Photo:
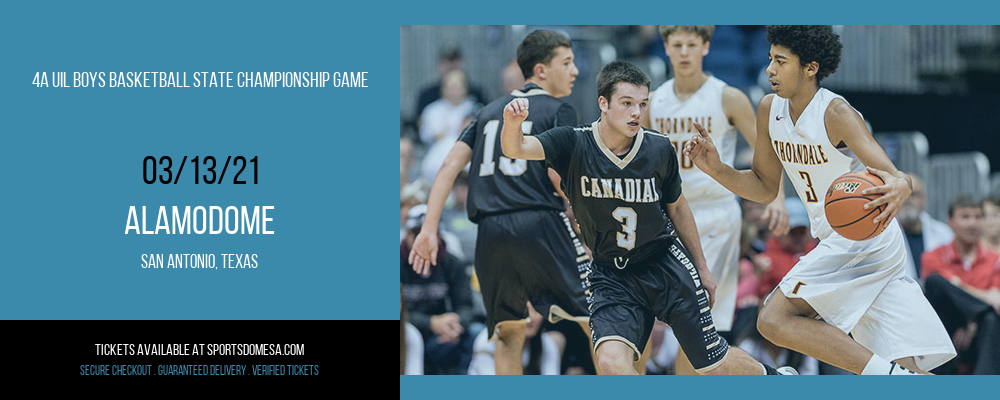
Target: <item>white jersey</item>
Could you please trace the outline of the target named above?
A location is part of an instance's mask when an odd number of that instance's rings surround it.
[[[826,130],[824,117],[828,106],[832,100],[842,97],[824,88],[820,88],[793,125],[789,112],[789,100],[774,95],[771,105],[768,124],[770,136],[775,153],[783,165],[785,172],[795,187],[797,193],[805,205],[809,215],[812,236],[824,240],[833,232],[825,216],[824,208],[826,192],[833,181],[844,173],[860,170],[863,166],[846,147],[841,150],[831,144]]]
[[[682,191],[689,202],[694,203],[700,201],[734,196],[731,192],[699,169],[683,153],[683,148],[691,138],[698,134],[692,123],[697,122],[705,128],[712,138],[724,163],[731,166],[734,162],[737,142],[735,127],[730,124],[722,106],[723,89],[728,85],[715,77],[711,77],[690,97],[683,101],[678,99],[674,90],[674,79],[669,80],[656,89],[650,103],[650,118],[651,128],[669,137],[677,153],[680,168],[679,172],[682,180]]]

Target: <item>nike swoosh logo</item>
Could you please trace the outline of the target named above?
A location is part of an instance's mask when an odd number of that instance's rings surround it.
[[[776,116],[776,120],[779,121],[782,119],[780,116]]]

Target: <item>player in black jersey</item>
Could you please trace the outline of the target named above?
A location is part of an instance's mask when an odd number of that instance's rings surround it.
[[[776,370],[762,365],[738,348],[732,348],[715,330],[710,310],[715,284],[706,266],[693,216],[682,194],[676,156],[668,137],[640,127],[640,119],[647,110],[650,80],[641,70],[627,62],[612,62],[600,71],[597,81],[601,118],[594,123],[575,127],[558,127],[536,136],[526,137],[515,127],[528,116],[529,99],[515,98],[504,109],[504,127],[501,134],[504,154],[512,158],[545,161],[562,176],[563,188],[572,205],[586,244],[594,250],[594,260],[589,281],[591,285],[591,330],[601,372],[611,374],[634,374],[633,362],[643,350],[656,317],[671,325],[681,345],[699,374],[777,374]]]
[[[495,361],[497,374],[521,374],[525,323],[528,312],[526,302],[530,300],[534,308],[554,322],[561,318],[574,319],[586,330],[588,317],[586,277],[590,260],[563,211],[565,206],[548,174],[548,170],[543,161],[512,160],[500,154],[499,137],[504,106],[513,98],[529,98],[539,109],[532,117],[518,122],[517,128],[527,134],[536,134],[558,126],[576,124],[576,114],[572,107],[557,98],[570,95],[577,72],[570,40],[555,32],[540,30],[528,35],[517,48],[517,61],[527,81],[524,88],[502,97],[485,106],[461,135],[436,176],[429,199],[426,220],[410,254],[410,261],[416,271],[423,274],[436,262],[438,242],[437,229],[444,203],[459,171],[471,162],[468,203],[469,219],[479,225],[474,263],[487,313],[487,326],[490,336],[498,339]]]

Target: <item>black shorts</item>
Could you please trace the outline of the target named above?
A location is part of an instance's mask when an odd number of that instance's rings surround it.
[[[589,317],[587,302],[589,294],[586,277],[589,273],[590,260],[564,213],[550,210],[524,210],[484,217],[479,222],[475,259],[475,268],[487,314],[487,326],[491,339],[497,324],[506,321],[521,320],[528,316],[526,302],[530,300],[534,308],[553,323],[565,316],[583,319]],[[559,309],[569,315],[560,315]]]
[[[637,360],[649,338],[654,322],[654,317],[670,325],[680,345],[697,371],[710,370],[722,361],[728,350],[728,343],[716,331],[709,307],[707,295],[701,284],[700,277],[687,252],[675,239],[663,246],[663,249],[652,254],[640,263],[630,262],[625,269],[618,269],[614,264],[594,263],[589,280],[592,294],[590,323],[594,348],[606,340],[619,340],[633,348]]]

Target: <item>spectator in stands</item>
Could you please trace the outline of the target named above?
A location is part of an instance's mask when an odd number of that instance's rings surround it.
[[[740,243],[741,249],[739,264],[739,278],[737,289],[736,311],[731,331],[726,339],[731,343],[738,343],[739,339],[746,336],[748,331],[756,329],[756,318],[758,311],[758,307],[762,299],[758,296],[761,277],[766,271],[764,265],[769,266],[769,261],[765,262],[760,254],[750,245],[756,240],[757,228],[744,219],[742,226]]]
[[[908,250],[904,268],[911,277],[915,278],[921,276],[921,256],[925,251],[929,251],[950,242],[953,238],[952,230],[944,223],[934,219],[925,211],[926,195],[924,184],[916,175],[910,174],[912,181],[912,193],[908,199],[904,201],[896,217],[903,229],[906,239]]]
[[[988,248],[996,252],[1000,252],[1000,196],[992,195],[985,198],[983,205],[984,212],[983,235],[983,244]]]
[[[440,79],[437,81],[427,86],[419,92],[417,104],[414,115],[421,115],[424,109],[430,104],[442,97],[441,90],[443,77],[449,72],[457,70],[463,70],[463,64],[461,52],[457,46],[449,44],[442,47],[439,54],[438,69]],[[486,98],[479,88],[469,85],[468,91],[474,102],[485,104]]]
[[[765,205],[741,198],[740,201],[744,224],[748,224],[754,229],[755,233],[751,240],[750,245],[755,254],[759,254],[765,250],[767,242],[771,234],[768,225],[768,220],[764,215],[766,209]]]
[[[424,372],[428,374],[465,374],[471,361],[473,337],[468,330],[472,315],[472,305],[470,279],[460,261],[445,251],[446,245],[443,241],[439,245],[438,263],[424,276],[415,273],[408,261],[411,245],[422,225],[426,212],[426,205],[418,205],[410,209],[406,224],[407,235],[400,245],[400,262],[402,298],[406,301],[408,321],[419,330],[424,340]]]
[[[433,182],[436,175],[462,130],[470,121],[476,109],[476,104],[468,95],[464,72],[458,70],[447,73],[442,82],[442,90],[444,97],[432,103],[426,107],[421,117],[420,136],[424,144],[428,146],[428,150],[421,163],[421,172],[420,177],[429,182]]]
[[[529,318],[525,330],[525,344],[522,357],[524,369],[524,375],[560,375],[562,352],[565,345],[565,339],[561,333],[553,331],[540,332],[545,318],[528,303]],[[476,337],[473,348],[474,354],[468,371],[468,375],[497,375],[493,356],[496,349],[496,341],[489,341],[489,334],[484,330]]]
[[[922,276],[926,279],[925,288],[927,298],[935,309],[949,333],[958,352],[957,358],[935,370],[936,373],[951,373],[1000,374],[1000,273],[1000,254],[981,245],[983,210],[982,201],[977,201],[968,196],[959,196],[949,205],[948,224],[954,232],[954,241],[924,253],[922,259]]]
[[[805,208],[800,199],[796,197],[788,197],[785,204],[789,214],[789,223],[791,228],[788,234],[779,236],[773,236],[767,241],[766,249],[756,261],[761,262],[766,272],[762,275],[758,295],[762,300],[773,290],[792,267],[798,262],[799,258],[815,248],[818,242],[815,238],[811,237],[809,229],[809,218]]]
[[[421,141],[426,145],[431,145],[445,139],[452,141],[457,138],[461,132],[463,120],[474,111],[474,107],[477,102],[469,96],[466,76],[462,70],[454,70],[444,75],[441,84],[442,97],[425,107],[421,114],[420,133]]]

